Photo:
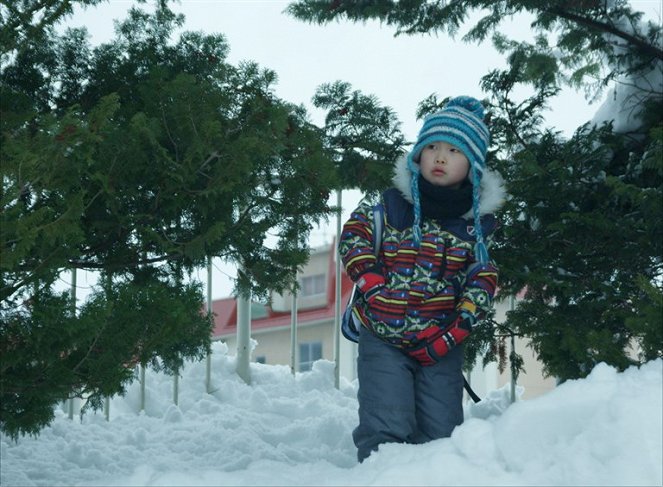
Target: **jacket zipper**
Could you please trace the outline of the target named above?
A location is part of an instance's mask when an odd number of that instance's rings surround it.
[[[440,280],[444,280],[444,275],[446,271],[447,265],[447,250],[449,246],[450,248],[451,243],[450,239],[446,238],[445,240],[444,238],[444,245],[442,259],[442,263],[440,273]]]

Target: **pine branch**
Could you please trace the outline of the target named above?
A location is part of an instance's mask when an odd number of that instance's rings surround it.
[[[621,30],[614,26],[607,23],[570,12],[560,7],[556,7],[548,10],[552,14],[575,23],[600,31],[612,34],[626,41],[630,44],[636,46],[641,52],[659,60],[663,60],[663,50],[647,42],[640,38]]]

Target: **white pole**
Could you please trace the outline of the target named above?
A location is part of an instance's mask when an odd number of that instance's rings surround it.
[[[335,304],[334,327],[334,350],[335,372],[335,386],[338,390],[340,386],[340,338],[341,332],[340,328],[341,312],[341,261],[340,256],[336,255],[335,275],[336,279],[335,292]],[[335,244],[336,246],[340,240],[342,225],[342,190],[337,190],[337,224]],[[333,248],[332,252],[337,252]]]
[[[291,371],[292,375],[295,375],[297,369],[298,357],[298,348],[297,325],[298,302],[296,289],[293,288],[292,292],[291,315]]]
[[[208,313],[212,314],[212,257],[210,256],[207,263],[207,309]],[[206,367],[205,384],[207,394],[211,393],[211,352],[207,354],[206,361]]]
[[[110,415],[110,396],[105,396],[104,401],[104,416],[106,421],[109,421]],[[109,290],[112,286],[112,275],[109,273],[107,273],[105,278],[107,282],[106,283]]]
[[[174,376],[173,393],[173,403],[178,406],[179,385],[179,369],[178,367]]]
[[[250,364],[250,328],[251,324],[250,303],[250,292],[246,296],[241,293],[237,296],[237,372],[247,385],[251,383],[249,362]],[[240,274],[239,278],[242,279],[242,272],[240,268]]]
[[[140,411],[144,411],[145,409],[146,396],[145,385],[145,366],[141,364],[140,367]]]
[[[73,420],[74,408],[74,398],[70,396],[68,400],[68,418],[71,420]]]
[[[510,399],[512,404],[516,402],[516,382],[515,375],[513,369],[513,364],[511,364],[511,370]],[[515,336],[512,331],[511,338],[511,353],[515,355]],[[511,295],[510,300],[510,309],[512,312],[515,308],[515,297]]]
[[[177,366],[173,379],[173,404],[177,406],[179,402],[179,380],[180,370]],[[182,270],[178,265],[177,267],[176,281],[178,286],[178,288],[181,283],[182,277],[182,273],[181,275]]]
[[[77,272],[76,268],[73,268],[71,278],[71,291],[70,289],[71,299],[72,313],[75,318],[76,313],[77,303],[77,296],[76,298],[77,290]],[[68,416],[70,420],[73,420],[74,406],[74,398],[70,395],[68,402]]]

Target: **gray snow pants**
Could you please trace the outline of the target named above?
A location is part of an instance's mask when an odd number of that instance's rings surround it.
[[[392,442],[416,444],[450,436],[454,428],[463,422],[462,398],[463,394],[463,377],[462,373],[463,345],[453,348],[438,364],[423,367],[414,359],[376,337],[368,330],[361,326],[357,362],[359,386],[358,394],[359,410],[359,424],[353,432],[353,439],[358,451],[358,461],[362,462],[383,443]]]

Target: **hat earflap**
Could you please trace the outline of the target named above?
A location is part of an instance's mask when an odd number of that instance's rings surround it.
[[[481,223],[480,210],[480,199],[482,172],[473,161],[470,165],[471,167],[472,182],[473,186],[473,211],[476,241],[475,248],[475,258],[483,265],[488,264],[489,257],[486,245],[484,241]]]
[[[419,247],[422,238],[421,225],[421,207],[419,189],[419,177],[420,170],[419,165],[414,162],[412,152],[409,152],[407,159],[407,166],[411,173],[411,189],[414,211],[414,219],[412,231],[413,231],[413,240],[416,247]]]

